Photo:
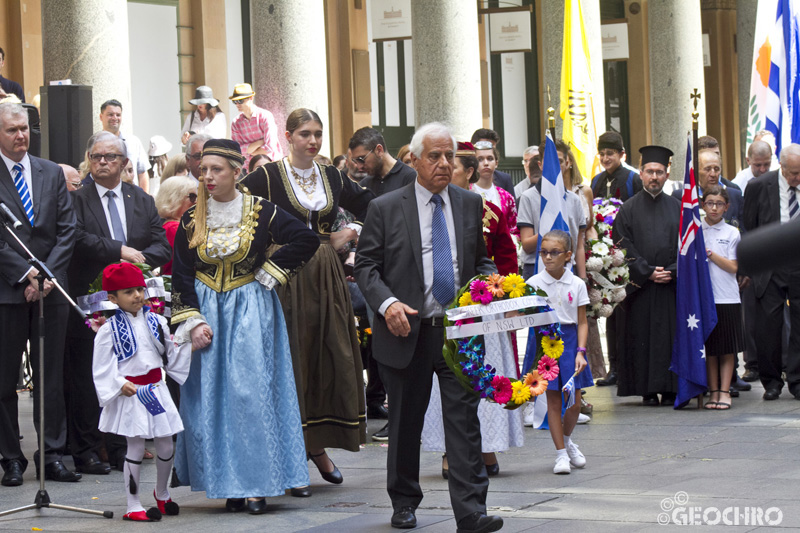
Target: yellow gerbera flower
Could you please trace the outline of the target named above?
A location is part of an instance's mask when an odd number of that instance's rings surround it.
[[[503,282],[503,290],[508,294],[510,298],[517,298],[523,296],[526,287],[525,280],[517,274],[511,274],[507,276]]]
[[[512,383],[512,401],[518,405],[520,405],[526,402],[530,399],[531,395],[531,388],[523,382],[517,381]]]
[[[541,341],[541,344],[544,351],[544,354],[554,359],[558,359],[563,352],[563,340],[556,338],[552,338],[548,336],[544,336]]]
[[[459,300],[459,307],[463,307],[473,305],[475,304],[471,298],[470,291],[466,290],[462,295]]]

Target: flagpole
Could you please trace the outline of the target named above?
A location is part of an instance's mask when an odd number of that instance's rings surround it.
[[[548,104],[549,106],[546,111],[548,116],[548,128],[550,132],[552,138],[555,143],[556,138],[555,119],[555,109],[551,106],[550,91],[550,85],[547,86]]]
[[[699,113],[697,109],[698,101],[701,97],[701,95],[696,87],[694,90],[690,97],[693,101],[694,109],[692,113],[692,130],[693,134],[692,151],[692,157],[693,167],[696,184],[699,184],[698,163],[698,123]]]

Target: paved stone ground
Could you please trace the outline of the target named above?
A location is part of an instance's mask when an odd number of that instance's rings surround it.
[[[554,449],[548,432],[526,428],[524,446],[500,455],[501,474],[491,480],[488,498],[489,511],[505,518],[505,531],[639,531],[679,529],[678,525],[659,526],[658,520],[663,508],[698,507],[695,516],[679,510],[665,514],[661,518],[694,520],[696,525],[718,518],[715,509],[738,508],[740,526],[706,526],[711,530],[751,531],[767,529],[764,517],[757,523],[758,509],[780,508],[780,529],[800,531],[800,503],[795,493],[800,475],[800,403],[785,392],[779,401],[763,402],[761,385],[743,394],[728,412],[641,407],[636,398],[617,398],[615,387],[588,389],[587,400],[594,404],[594,420],[576,430],[574,436],[589,460],[586,468],[561,477],[553,474]],[[346,478],[342,486],[326,484],[315,470],[311,474],[314,496],[305,500],[286,496],[269,499],[270,513],[259,516],[225,513],[223,500],[207,500],[203,493],[192,493],[187,488],[173,489],[172,496],[181,506],[181,514],[156,524],[133,524],[120,520],[125,511],[122,476],[118,471],[106,476],[86,476],[77,484],[48,483],[47,489],[54,503],[114,511],[114,520],[50,509],[28,511],[0,518],[0,530],[93,532],[125,530],[148,531],[160,530],[201,532],[240,531],[390,532],[391,505],[385,490],[385,445],[370,442],[359,454],[334,450],[330,453]],[[423,452],[421,482],[426,495],[418,511],[419,529],[432,533],[455,531],[446,483],[440,476],[440,456]],[[38,486],[32,464],[21,488],[0,487],[0,509],[9,509],[32,503]],[[27,393],[20,400],[24,451],[30,458],[36,445],[31,420],[32,400]],[[142,494],[151,494],[155,484],[155,465],[146,460],[142,477]],[[369,422],[370,434],[381,427],[382,420]],[[774,510],[766,517],[777,520]]]

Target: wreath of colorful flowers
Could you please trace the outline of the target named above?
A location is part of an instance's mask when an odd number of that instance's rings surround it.
[[[559,376],[558,360],[564,350],[561,330],[554,311],[548,304],[546,291],[528,286],[522,277],[516,274],[505,276],[493,274],[476,276],[460,289],[453,304],[448,309],[445,324],[448,333],[443,349],[445,360],[465,389],[491,402],[504,405],[506,409],[515,409],[543,394],[550,382]],[[485,342],[482,334],[465,336],[459,333],[459,329],[483,322],[484,327],[493,326],[496,331],[508,331],[527,327],[524,322],[532,322],[536,334],[540,341],[532,368],[522,379],[500,375],[491,365],[485,364]],[[506,311],[515,311],[518,317],[484,322],[482,316],[501,312],[494,303],[518,300],[518,306],[511,305],[501,306]],[[525,315],[535,315],[526,320]],[[480,326],[472,326],[471,331]]]
[[[77,302],[80,307],[92,315],[84,320],[86,326],[96,332],[105,322],[107,318],[115,312],[118,307],[108,301],[106,292],[102,290],[102,271],[90,285],[87,295],[78,298]],[[171,292],[171,275],[155,275],[151,266],[145,263],[132,263],[142,271],[147,287],[146,291],[147,305],[151,311],[165,316],[169,319],[170,313],[168,308]]]
[[[598,238],[589,240],[586,246],[586,252],[587,290],[590,302],[586,310],[588,318],[607,318],[612,314],[614,307],[624,300],[626,294],[625,287],[629,280],[629,270],[625,257],[626,251],[615,244],[612,235],[612,225],[622,203],[618,198],[598,198],[593,201],[593,206],[595,221],[594,226],[598,234]]]

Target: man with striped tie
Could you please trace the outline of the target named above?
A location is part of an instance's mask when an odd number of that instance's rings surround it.
[[[789,353],[785,370],[789,391],[796,399],[800,399],[800,271],[797,267],[787,266],[759,272],[752,277],[758,310],[755,327],[758,365],[760,379],[765,389],[764,400],[777,400],[784,384],[781,374],[783,369],[781,342],[784,324],[783,318],[784,306],[788,298],[790,311],[790,330]],[[784,224],[800,217],[800,144],[789,144],[780,151],[780,169],[763,174],[748,183],[743,212],[744,227],[747,231],[773,224]],[[796,243],[786,243],[786,246],[796,246]]]
[[[66,439],[66,427],[62,380],[63,366],[63,352],[69,306],[50,281],[44,283],[45,368],[39,369],[38,317],[39,313],[38,270],[27,263],[27,256],[6,229],[0,229],[0,464],[3,468],[2,486],[17,486],[22,484],[27,461],[20,448],[16,387],[23,350],[29,341],[35,382],[39,382],[38,371],[44,372],[44,428],[35,420],[37,431],[44,431],[45,477],[57,481],[78,481],[81,475],[68,470],[61,461]],[[8,207],[20,221],[16,234],[32,253],[46,264],[63,287],[67,287],[66,273],[73,249],[76,220],[62,170],[57,164],[28,155],[30,137],[27,111],[19,104],[0,104],[0,201]],[[39,393],[34,396],[34,419],[38,418]]]

